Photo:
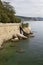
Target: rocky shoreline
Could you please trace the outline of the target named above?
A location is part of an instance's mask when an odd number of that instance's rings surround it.
[[[29,34],[33,34],[31,32],[31,30],[30,26],[26,26],[22,27],[22,23],[8,23],[4,24],[6,23],[2,24],[1,22],[0,27],[0,47],[2,47],[2,44],[7,41],[9,40],[13,41],[17,41],[21,39],[27,39],[29,35]],[[25,23],[24,25],[26,25]]]

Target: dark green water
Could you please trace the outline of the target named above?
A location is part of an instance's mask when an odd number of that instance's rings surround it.
[[[0,50],[0,65],[43,65],[43,21],[35,21],[37,22],[33,21],[35,22],[29,22],[32,30],[34,32],[34,36],[36,37],[25,39],[27,40],[21,40],[17,42],[7,42],[3,50]],[[24,53],[20,53],[16,52],[19,48],[20,49],[21,47],[24,51]],[[14,47],[11,47],[11,45],[14,45]]]

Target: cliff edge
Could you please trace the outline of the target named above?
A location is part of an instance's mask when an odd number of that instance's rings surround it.
[[[30,31],[31,31],[30,27],[28,26],[28,27],[24,27],[24,28],[22,28],[22,30],[20,28],[21,27],[21,23],[0,23],[0,48],[2,45],[3,42],[12,39],[14,35],[14,39],[15,37],[17,38],[18,36],[22,38],[28,38],[26,36],[24,36],[24,31],[25,33],[30,34]],[[22,34],[21,31],[22,31]],[[19,35],[17,36],[17,35]]]

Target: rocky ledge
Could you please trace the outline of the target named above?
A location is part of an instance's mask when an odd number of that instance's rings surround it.
[[[1,47],[3,42],[10,40],[15,41],[17,41],[21,39],[27,39],[30,33],[31,33],[31,29],[29,25],[21,23],[5,23],[7,24],[3,23],[5,24],[0,23],[0,47]]]

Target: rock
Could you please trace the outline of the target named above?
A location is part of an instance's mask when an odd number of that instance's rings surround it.
[[[30,27],[25,27],[24,29],[23,27],[23,31],[27,34],[30,34],[30,30],[31,32]]]
[[[3,45],[4,42],[8,41],[8,40],[11,40],[11,41],[18,41],[19,39],[27,39],[28,37],[27,37],[28,34],[30,34],[31,28],[30,27],[24,27],[24,28],[22,28],[22,32],[23,34],[20,34],[20,26],[23,27],[21,26],[21,23],[4,23],[4,24],[2,24],[0,23],[0,48]],[[23,31],[25,32],[23,33]],[[31,34],[32,34],[32,33]],[[24,35],[23,34],[24,34]]]
[[[33,33],[28,36],[30,37],[35,37],[35,35],[33,35]]]
[[[10,47],[16,47],[14,45],[10,45]]]
[[[19,34],[18,32],[17,37],[20,39],[27,39],[27,37],[22,34]]]
[[[3,46],[1,46],[0,49],[1,51],[3,48]]]
[[[16,51],[16,52],[20,53],[24,53],[24,50],[21,48]]]
[[[30,32],[30,34],[33,34],[33,32]]]
[[[10,40],[12,41],[15,42],[13,41],[18,41],[20,39],[17,38],[12,39]]]
[[[31,35],[30,37],[36,37],[32,35]]]

